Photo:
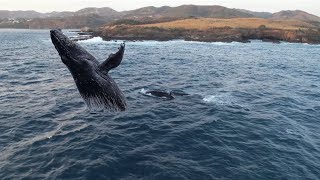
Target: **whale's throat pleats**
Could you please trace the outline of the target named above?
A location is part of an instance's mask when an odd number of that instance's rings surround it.
[[[126,108],[126,103],[124,99],[122,98],[117,97],[109,96],[103,93],[91,94],[87,94],[81,93],[81,95],[89,109],[95,111],[99,111],[109,109],[107,110],[120,111],[124,111]]]
[[[101,80],[97,79],[93,81],[88,85],[89,84],[79,84],[79,81],[77,84],[78,89],[82,97],[90,110],[97,111],[104,110],[123,111],[126,109],[127,103],[126,105],[126,100],[124,96],[121,91],[112,79],[109,76],[108,82],[109,83],[107,83],[103,81],[104,79]]]

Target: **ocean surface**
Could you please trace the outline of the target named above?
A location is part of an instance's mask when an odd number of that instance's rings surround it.
[[[209,179],[228,180],[268,180],[272,179],[291,180],[316,180],[320,178],[320,45],[280,43],[276,44],[254,41],[248,44],[236,43],[210,43],[177,41],[159,42],[154,41],[136,42],[127,42],[125,56],[121,65],[110,73],[126,96],[129,107],[126,112],[95,112],[89,111],[80,96],[71,75],[59,56],[51,42],[48,30],[6,30],[0,30],[0,179],[119,179],[128,180],[142,179],[153,180],[186,179],[205,180]],[[103,41],[100,37],[79,42],[101,62],[105,60],[109,54],[116,51],[122,41]],[[190,95],[177,97],[172,101],[145,95],[146,90],[183,91]],[[66,32],[69,36],[74,33]]]

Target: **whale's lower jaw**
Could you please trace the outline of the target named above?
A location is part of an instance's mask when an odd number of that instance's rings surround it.
[[[87,106],[91,111],[102,111],[106,110],[113,111],[125,111],[127,106],[126,103],[125,99],[123,96],[117,97],[110,97],[103,95],[97,94],[91,95],[81,94],[81,95]]]

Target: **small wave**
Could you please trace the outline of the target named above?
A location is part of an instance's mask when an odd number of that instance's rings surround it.
[[[172,43],[189,43],[196,44],[194,43],[201,44],[209,44],[207,43],[220,46],[229,46],[227,45],[231,46],[233,45],[240,44],[240,42],[234,42],[236,41],[232,42],[212,42],[196,41],[188,41],[181,39],[173,39],[175,40],[170,40],[165,42]]]
[[[320,44],[314,44],[304,43],[301,45],[308,46],[314,46],[319,47],[320,45]]]
[[[312,46],[312,44],[304,43],[299,43],[291,42],[281,41],[280,45],[283,45],[288,46],[286,45],[295,46]]]
[[[212,95],[208,95],[210,96],[205,96],[203,99],[203,101],[211,103],[209,102],[216,102],[217,100],[216,96]]]
[[[208,42],[196,41],[192,41],[178,40],[174,40],[172,41],[167,41],[170,42],[176,42],[189,43],[193,43],[204,44],[208,44],[208,43],[213,45],[222,46],[233,46],[237,44],[241,44],[238,42]]]
[[[142,88],[140,92],[140,93],[145,94],[147,94],[147,90],[143,88]]]
[[[220,95],[206,95],[208,96],[204,96],[203,101],[207,103],[211,103],[221,105],[228,105],[233,104],[230,98],[231,97]]]
[[[163,42],[151,40],[145,40],[141,41],[126,41],[127,44],[130,44],[140,46],[147,46],[158,45],[162,45],[169,42],[168,40],[167,42],[163,41]]]
[[[210,44],[220,46],[233,46],[241,43],[239,42],[212,42],[194,41],[189,41],[177,39],[173,40],[163,41],[152,40],[148,40],[134,41],[127,41],[127,43],[131,43],[137,45],[153,45],[174,44],[187,44],[185,43],[194,44],[203,44],[205,45]]]
[[[140,92],[142,94],[148,96],[155,97],[150,93],[146,93],[150,90],[147,90],[143,88],[142,88]]]
[[[118,44],[126,41],[117,40],[107,41],[104,40],[100,37],[95,37],[90,39],[77,41],[82,44]]]
[[[239,42],[230,42],[232,43],[224,42],[211,42],[213,43],[209,43],[211,44],[219,46],[233,46],[237,44],[239,44]]]
[[[285,130],[287,134],[294,135],[299,135],[299,133],[298,132],[293,130],[294,129],[287,129]]]
[[[78,42],[85,43],[103,43],[108,41],[104,41],[101,37],[93,37],[93,38],[85,40],[82,40]]]
[[[294,131],[291,129],[286,129],[286,133],[290,134],[294,134]]]

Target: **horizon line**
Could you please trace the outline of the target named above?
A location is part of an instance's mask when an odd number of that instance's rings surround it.
[[[181,4],[183,5],[175,6],[170,6],[166,5],[162,6],[145,6],[134,9],[126,10],[119,11],[115,9],[108,6],[98,7],[90,6],[78,9],[79,10],[70,11],[66,10],[56,11],[41,11],[29,9],[29,10],[21,10],[15,9],[17,10],[0,9],[0,11],[20,11],[24,12],[28,11],[32,11],[44,14],[48,13],[61,12],[76,12],[84,9],[91,8],[100,8],[98,9],[105,8],[109,8],[117,12],[120,12],[131,11],[143,8],[150,7],[160,8],[163,7],[169,7],[173,8],[183,6],[191,6],[189,5],[196,6],[217,6],[224,7],[229,9],[240,10],[245,10],[254,12],[265,13],[273,13],[271,14],[277,13],[283,11],[301,11],[320,17],[320,15],[314,14],[304,10],[298,9],[285,9],[278,11],[274,12],[270,11],[257,11],[249,9],[237,8],[231,8],[226,6],[218,5],[204,5],[186,4]]]

